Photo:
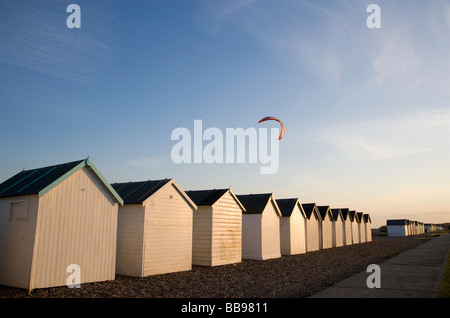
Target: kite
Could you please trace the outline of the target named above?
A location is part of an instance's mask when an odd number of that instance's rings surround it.
[[[274,117],[268,116],[270,117],[265,117],[261,119],[258,123],[258,124],[265,121],[269,120],[273,120],[278,121],[281,125],[281,131],[279,136],[279,140],[281,140],[285,133],[285,128],[283,123],[278,119]]]

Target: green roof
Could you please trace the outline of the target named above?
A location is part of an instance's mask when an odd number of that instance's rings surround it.
[[[29,170],[24,170],[0,184],[0,198],[30,195],[37,195],[41,197],[79,170],[85,167],[89,167],[97,176],[120,204],[123,205],[123,200],[111,186],[100,172],[88,157],[88,158],[71,162]]]

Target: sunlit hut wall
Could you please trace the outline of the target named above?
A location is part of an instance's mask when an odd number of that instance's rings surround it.
[[[192,270],[192,237],[193,213],[197,207],[173,179],[163,179],[111,184],[124,200],[124,205],[119,207],[117,242],[117,274],[142,277],[159,274]]]
[[[359,239],[360,243],[365,243],[366,241],[366,232],[363,217],[363,212],[357,212],[358,227]]]
[[[332,248],[332,240],[333,242],[332,233],[332,217],[331,210],[329,206],[318,206],[318,208],[321,218],[320,228],[322,240],[321,238],[321,244],[320,248],[323,249]]]
[[[246,210],[230,189],[209,189],[207,190],[200,190],[186,191],[186,193],[197,206],[197,211],[194,211],[193,226],[193,236],[192,259],[193,265],[213,266],[237,263],[242,261],[242,213]]]
[[[363,215],[365,231],[365,236],[366,242],[368,242],[372,241],[372,230],[371,226],[372,222],[369,214],[365,214]]]
[[[320,229],[320,225],[321,219],[320,214],[315,203],[302,203],[302,206],[305,213],[306,219],[306,247],[308,252],[316,251],[320,249],[321,234]]]
[[[276,200],[282,215],[280,227],[281,243],[281,255],[293,255],[306,253],[306,215],[298,198],[288,198],[286,199],[278,199]]]
[[[351,245],[353,244],[352,233],[352,224],[350,216],[349,209],[347,208],[340,208],[341,213],[343,218],[344,236],[344,245]]]
[[[352,238],[353,244],[358,244],[360,243],[359,236],[358,221],[356,211],[350,209],[349,214],[352,226]]]
[[[281,257],[280,238],[280,225],[281,213],[277,204],[271,193],[257,194],[237,195],[238,200],[242,203],[245,209],[242,218],[242,259],[251,259],[262,260]]]
[[[335,247],[339,247],[344,245],[344,226],[343,217],[340,209],[336,208],[332,208],[331,211],[333,219],[332,220],[332,246]]]
[[[88,157],[87,159],[30,170],[24,170],[2,183],[0,189],[0,284],[27,289],[43,288],[66,285],[68,281],[73,284],[111,280],[115,279],[117,218],[118,205],[123,202]]]

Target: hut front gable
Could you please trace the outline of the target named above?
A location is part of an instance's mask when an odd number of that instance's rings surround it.
[[[115,271],[118,204],[114,197],[107,189],[102,181],[97,177],[95,172],[86,166],[77,171],[53,188],[40,198],[37,225],[37,237],[33,262],[30,288],[41,288],[66,285],[67,266],[74,263],[84,270],[81,283],[109,280],[114,279]]]
[[[180,189],[173,180],[166,183],[157,190],[142,203],[145,208],[144,245],[143,276],[153,275],[171,272],[190,270],[192,266],[192,238],[193,214],[197,207]]]

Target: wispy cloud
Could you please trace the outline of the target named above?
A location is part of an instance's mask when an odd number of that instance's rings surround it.
[[[450,109],[444,108],[419,112],[402,117],[386,118],[366,121],[350,122],[341,123],[328,127],[321,135],[322,140],[335,146],[343,156],[352,161],[374,161],[410,155],[437,149],[447,149],[450,144]]]
[[[268,48],[292,60],[293,64],[326,83],[360,86],[362,82],[374,89],[385,89],[391,92],[402,93],[418,92],[448,94],[450,65],[449,55],[450,51],[449,25],[450,5],[447,1],[438,0],[433,2],[411,1],[406,5],[401,1],[378,1],[382,11],[382,27],[378,30],[369,30],[366,24],[367,14],[366,7],[373,2],[356,0],[342,1],[276,1],[240,1],[206,1],[195,20],[201,21],[205,32],[213,32],[215,36],[222,30],[237,29],[256,39]]]
[[[45,2],[33,1],[1,1],[0,9],[0,62],[19,66],[61,78],[82,82],[89,82],[94,80],[101,68],[108,59],[112,58],[115,52],[113,39],[111,35],[114,28],[114,18],[104,8],[110,8],[98,2],[94,4],[85,2],[81,5],[81,29],[68,29],[65,21],[70,14],[66,12],[67,2],[50,0]]]

